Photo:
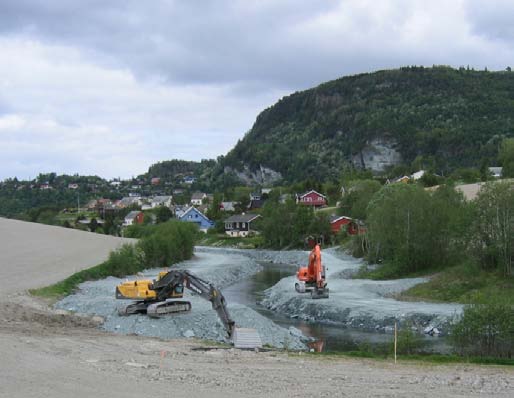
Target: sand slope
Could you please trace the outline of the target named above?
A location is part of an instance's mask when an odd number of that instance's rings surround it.
[[[91,267],[100,263],[106,259],[110,251],[119,247],[124,243],[135,241],[131,239],[126,239],[52,226],[0,218],[0,280],[2,280],[2,287],[0,295],[31,288],[41,287],[57,282],[82,269]]]

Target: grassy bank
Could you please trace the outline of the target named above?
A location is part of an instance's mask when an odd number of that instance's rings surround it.
[[[424,364],[428,363],[445,365],[443,364],[462,363],[470,364],[493,365],[514,366],[514,359],[495,358],[483,357],[467,357],[456,355],[432,354],[401,354],[397,356],[397,360],[401,362],[421,362]],[[390,361],[394,360],[394,354],[388,354],[387,355],[366,351],[349,351],[347,352],[333,352],[309,353],[310,356],[329,359],[336,359],[344,357],[363,358],[367,358],[375,360],[379,360]],[[297,354],[290,354],[295,355],[300,356]]]
[[[249,237],[244,238],[240,237],[231,237],[225,234],[205,234],[198,239],[197,244],[202,246],[223,247],[231,248],[250,249],[261,248],[263,245],[263,240],[261,236],[257,235]]]
[[[415,272],[406,273],[390,265],[371,266],[367,265],[362,266],[352,278],[359,279],[386,280],[391,279],[422,277],[428,277],[429,281],[417,285],[399,294],[395,298],[407,301],[454,302],[465,304],[472,302],[477,296],[486,297],[494,297],[498,300],[506,302],[514,302],[514,277],[506,277],[497,270],[486,271],[469,261],[464,263],[443,269],[434,268]]]
[[[60,282],[46,287],[30,290],[31,294],[42,297],[54,299],[71,294],[81,282],[103,279],[109,276],[122,277],[136,273],[145,269],[152,268],[166,267],[192,257],[195,240],[197,233],[196,229],[192,224],[175,221],[170,221],[149,228],[135,245],[126,244],[119,249],[111,252],[108,259],[104,262],[98,265],[78,272]]]
[[[514,277],[506,278],[497,272],[490,272],[465,265],[460,265],[442,271],[431,276],[429,281],[415,286],[401,293],[399,298],[405,300],[422,300],[448,302],[469,303],[473,301],[476,296],[493,297],[500,301],[514,303]]]

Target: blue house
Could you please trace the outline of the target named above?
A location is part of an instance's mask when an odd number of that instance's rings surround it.
[[[191,222],[195,223],[199,226],[200,231],[205,232],[214,226],[214,222],[208,219],[204,214],[194,207],[190,207],[180,216],[178,217],[180,221]]]

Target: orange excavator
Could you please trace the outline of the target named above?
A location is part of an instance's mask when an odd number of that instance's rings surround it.
[[[295,290],[300,293],[304,293],[310,291],[312,300],[313,299],[329,298],[329,289],[327,285],[325,273],[325,268],[322,264],[321,259],[321,250],[320,245],[314,242],[310,241],[310,247],[314,246],[309,255],[309,262],[307,267],[300,267],[296,273],[297,279],[295,286]]]

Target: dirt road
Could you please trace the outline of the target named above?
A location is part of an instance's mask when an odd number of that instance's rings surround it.
[[[512,397],[514,393],[514,369],[505,367],[460,365],[442,366],[400,363],[396,366],[389,361],[372,361],[356,359],[333,359],[283,354],[274,352],[260,353],[221,349],[208,351],[194,350],[206,344],[192,340],[163,340],[133,336],[121,336],[98,331],[96,320],[51,311],[44,304],[16,291],[57,281],[94,260],[92,252],[98,247],[96,255],[114,241],[93,243],[84,235],[80,238],[75,231],[53,232],[32,224],[17,224],[16,228],[21,234],[4,234],[6,221],[0,219],[1,244],[0,275],[3,284],[10,283],[10,287],[0,289],[0,397],[135,397],[238,397],[245,396],[268,397],[344,396],[353,397],[459,397],[482,396]],[[88,242],[88,249],[81,252],[83,256],[74,256],[73,246],[79,252],[82,241]],[[20,243],[20,236],[25,237],[24,244]],[[34,251],[37,244],[39,251]]]

